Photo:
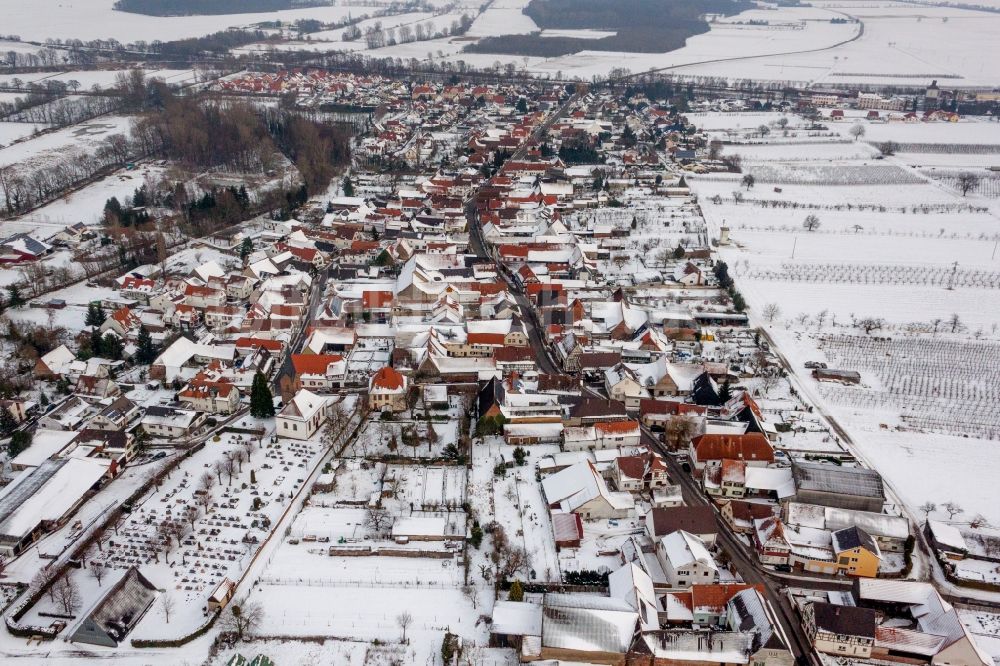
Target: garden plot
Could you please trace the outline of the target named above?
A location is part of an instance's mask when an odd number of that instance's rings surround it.
[[[424,420],[418,411],[415,419],[403,413],[395,420],[382,420],[377,413],[365,423],[361,431],[345,452],[347,456],[365,457],[389,455],[412,458],[439,458],[443,456],[445,447],[458,444],[458,427],[457,414],[453,405],[447,420],[439,419]]]
[[[457,466],[439,466],[431,467],[391,465],[387,469],[384,485],[391,489],[394,498],[403,506],[409,506],[412,511],[436,511],[442,508],[452,508],[461,507],[465,500],[466,482],[466,468]]]
[[[271,559],[261,579],[264,584],[342,587],[382,587],[397,586],[401,588],[416,586],[451,589],[462,587],[464,577],[460,559],[421,557],[413,547],[413,556],[330,556],[329,548],[346,548],[345,544],[337,542],[325,543],[300,542],[296,544],[285,542]],[[369,541],[362,545],[375,547],[390,544],[386,542]],[[396,554],[407,549],[392,544]],[[349,546],[359,545],[348,541]]]
[[[265,583],[256,588],[251,598],[263,605],[264,613],[262,627],[280,628],[280,634],[287,636],[326,636],[387,643],[392,648],[398,647],[404,653],[400,663],[415,664],[434,663],[445,631],[451,631],[466,640],[470,648],[486,646],[488,639],[488,625],[479,621],[480,616],[492,613],[492,600],[482,596],[474,603],[461,589],[424,586],[357,586],[335,587],[299,585],[278,585]],[[402,634],[396,617],[405,612],[412,616],[412,622],[407,630],[408,646],[399,646]]]
[[[561,574],[549,512],[541,492],[541,485],[536,479],[535,459],[558,452],[558,446],[533,446],[528,449],[529,455],[525,465],[509,468],[500,476],[497,465],[502,460],[513,460],[513,447],[504,444],[501,438],[489,437],[473,447],[473,483],[470,488],[470,501],[481,524],[486,525],[492,521],[503,529],[511,546],[521,548],[525,551],[527,562],[527,578],[538,581],[561,582]]]

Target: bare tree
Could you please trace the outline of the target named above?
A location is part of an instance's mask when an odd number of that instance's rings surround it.
[[[691,439],[696,433],[696,426],[695,422],[691,417],[684,415],[676,415],[670,417],[665,425],[664,432],[664,441],[671,450],[679,450],[687,446]]]
[[[401,642],[405,644],[407,642],[406,635],[407,629],[411,624],[413,620],[413,616],[407,611],[404,611],[396,616],[396,621],[402,632],[402,638]]]
[[[866,131],[865,127],[859,123],[857,123],[850,128],[849,133],[856,141],[865,135]]]
[[[263,607],[257,601],[243,600],[238,602],[230,604],[221,621],[221,626],[223,631],[236,634],[237,638],[242,641],[247,633],[251,633],[259,627],[264,617]]]
[[[975,529],[983,528],[991,526],[987,518],[981,514],[976,514],[972,519],[969,524],[969,526]]]
[[[508,580],[516,574],[526,572],[528,568],[528,560],[526,552],[522,548],[516,547],[506,547],[501,550],[499,554],[498,565],[498,574],[502,580]]]
[[[741,183],[746,187],[747,191],[748,190],[754,187],[755,183],[755,178],[752,174],[748,173],[743,176]]]
[[[161,606],[166,623],[169,624],[171,615],[175,606],[175,601],[173,596],[168,593],[164,593],[161,598]]]
[[[221,460],[223,469],[227,475],[227,485],[231,485],[233,476],[236,471],[237,465],[236,460],[236,456],[231,453],[226,455],[222,461]]]
[[[81,602],[80,594],[76,585],[66,575],[53,585],[53,590],[55,598],[63,610],[66,615],[72,614],[79,606]]]
[[[194,530],[195,524],[200,515],[198,510],[195,505],[187,505],[184,510],[184,517],[190,525],[192,531]]]
[[[957,179],[958,187],[964,197],[970,191],[975,189],[979,184],[980,178],[977,174],[970,172],[962,172]]]
[[[220,486],[222,482],[221,477],[226,468],[225,463],[221,460],[216,460],[213,464],[212,468],[215,473],[216,477]]]
[[[780,307],[775,303],[769,303],[764,306],[762,310],[762,316],[769,322],[773,322],[775,318],[779,316],[781,312]]]
[[[367,510],[365,517],[365,525],[371,534],[377,538],[384,538],[388,533],[393,521],[392,515],[385,508],[371,507]]]
[[[97,582],[99,587],[101,586],[103,578],[104,578],[106,573],[105,568],[103,564],[96,563],[92,563],[89,569],[91,575]]]
[[[920,511],[924,512],[925,516],[925,520],[929,517],[929,513],[935,511],[937,507],[935,503],[929,501],[925,501],[920,507],[918,507]]]
[[[172,540],[174,536],[174,527],[169,520],[165,520],[157,526],[156,531],[157,539],[160,543],[166,560],[169,564],[169,554],[172,549],[173,544]]]
[[[953,313],[949,318],[948,323],[949,328],[952,333],[957,333],[962,327],[961,321],[957,313]]]
[[[819,228],[821,224],[819,218],[814,214],[810,214],[806,216],[803,222],[803,228],[810,232],[814,231]]]
[[[880,152],[884,156],[891,156],[895,154],[898,149],[898,144],[892,141],[886,141],[879,144],[878,148]]]
[[[964,509],[957,503],[953,501],[948,501],[943,504],[942,507],[949,515],[949,519],[952,520],[955,515],[959,514],[964,513]]]
[[[880,330],[884,324],[884,319],[873,317],[866,317],[857,321],[857,325],[868,334],[876,330]]]

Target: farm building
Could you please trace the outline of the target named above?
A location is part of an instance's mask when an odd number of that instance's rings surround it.
[[[793,462],[792,471],[796,489],[795,500],[797,502],[879,513],[882,509],[885,499],[882,477],[876,471],[858,467],[846,467],[830,464]]]

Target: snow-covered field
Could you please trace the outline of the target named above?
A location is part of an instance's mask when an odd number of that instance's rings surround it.
[[[64,159],[66,150],[70,148],[85,149],[93,148],[107,137],[116,134],[129,134],[131,119],[127,116],[104,116],[93,120],[61,129],[2,149],[0,153],[0,166],[15,164],[40,163],[45,160]]]
[[[529,4],[530,0],[495,0],[484,13],[478,16],[467,33],[471,37],[484,37],[508,34],[525,34],[540,30],[532,19],[522,13],[523,8]]]
[[[0,16],[4,16],[3,27],[4,34],[18,35],[21,39],[43,41],[47,38],[78,39],[85,40],[114,38],[124,43],[139,40],[149,41],[158,40],[165,41],[200,36],[229,28],[276,20],[291,21],[309,18],[324,21],[340,20],[351,14],[364,13],[371,8],[363,6],[330,6],[270,12],[206,16],[155,17],[112,10],[114,0],[38,0],[28,3],[17,0],[0,0]]]
[[[746,153],[745,171],[759,176],[752,190],[741,186],[740,177],[690,177],[689,182],[697,192],[713,237],[721,226],[729,226],[733,244],[719,248],[752,310],[799,373],[803,389],[839,420],[852,436],[859,455],[878,469],[909,506],[952,500],[999,522],[991,462],[1000,436],[1000,424],[994,418],[1000,398],[992,388],[999,363],[988,359],[1000,352],[1000,221],[995,201],[961,193],[925,176],[898,157],[873,162],[866,145],[840,144],[823,145],[726,146],[724,152]],[[997,123],[865,124],[867,141],[885,137],[917,143],[992,142]],[[861,387],[819,384],[807,376],[801,364],[814,359],[862,373]],[[776,122],[778,115],[730,114],[730,129]],[[816,179],[817,172],[848,173],[860,169],[874,178],[874,184],[846,184],[845,178]],[[816,231],[804,230],[803,220],[812,213],[821,221]],[[866,318],[879,320],[869,336],[856,325]],[[725,133],[724,117],[709,118],[714,133]],[[781,309],[770,322],[762,314],[769,303]],[[817,152],[836,161],[812,165]],[[738,204],[733,195],[738,190],[745,200]],[[902,173],[910,184],[891,176]],[[850,123],[835,128],[845,133]]]
[[[27,233],[39,239],[46,239],[67,226],[80,222],[88,224],[99,222],[102,217],[104,205],[109,198],[116,197],[121,201],[124,197],[132,195],[135,190],[150,180],[155,181],[163,174],[163,168],[143,163],[135,170],[121,170],[17,219],[3,222],[2,227],[6,234]]]
[[[5,122],[0,122],[0,148],[8,145],[16,141],[29,137],[37,131],[45,130],[46,126],[27,123]]]

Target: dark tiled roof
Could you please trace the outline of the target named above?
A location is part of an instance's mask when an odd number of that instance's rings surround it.
[[[876,612],[871,609],[849,606],[843,606],[820,602],[814,602],[813,606],[816,628],[830,633],[874,639],[876,627]]]

